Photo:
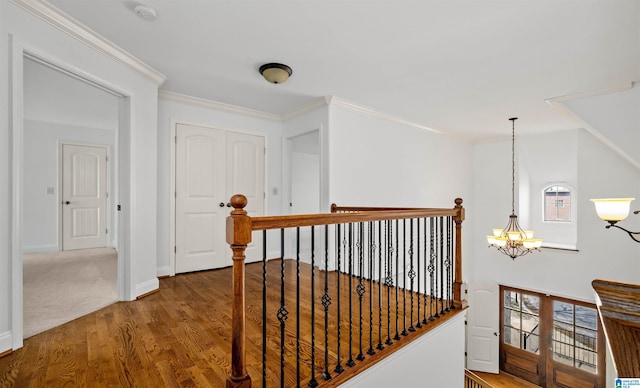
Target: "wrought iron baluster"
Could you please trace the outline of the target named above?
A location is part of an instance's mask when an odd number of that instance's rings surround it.
[[[277,313],[277,318],[280,323],[280,383],[281,387],[285,387],[285,377],[284,368],[285,362],[284,358],[285,346],[285,322],[288,316],[288,312],[285,305],[285,265],[284,238],[285,230],[281,229],[280,243],[281,247],[281,255],[280,259],[281,265],[281,290],[280,307]]]
[[[328,321],[329,307],[331,304],[331,299],[328,292],[329,292],[328,280],[329,276],[328,266],[329,256],[329,238],[328,236],[329,232],[328,225],[325,225],[324,231],[325,233],[325,255],[324,259],[325,263],[324,286],[324,293],[322,297],[322,304],[324,308],[325,344],[325,369],[321,376],[325,380],[331,379],[331,375],[329,371],[329,326]]]
[[[417,281],[417,288],[415,291],[417,299],[417,320],[416,327],[421,329],[422,325],[420,318],[420,305],[421,307],[420,298],[420,294],[421,296],[420,289],[421,285],[420,282],[421,278],[420,273],[420,240],[421,242],[420,235],[421,237],[420,228],[420,221],[419,217],[416,221],[416,225],[417,229],[416,234],[417,243],[416,247]]]
[[[296,230],[296,378],[297,386],[300,386],[300,320],[300,227],[297,227]]]
[[[414,219],[413,218],[409,220],[410,228],[410,245],[409,252],[410,266],[410,270],[408,275],[410,279],[410,325],[408,329],[411,333],[415,331],[415,327],[413,326],[414,320],[414,280],[416,275],[414,267],[414,227],[413,223]]]
[[[376,248],[375,237],[375,223],[369,221],[369,247],[370,245],[368,260],[369,294],[369,348],[366,354],[373,355],[375,352],[373,346],[373,301],[374,291],[373,278],[375,270],[374,267],[374,263]]]
[[[382,350],[384,347],[382,343],[382,298],[381,300],[382,293],[382,259],[383,251],[382,228],[382,221],[378,221],[378,280],[377,284],[378,288],[378,342],[377,349]]]
[[[358,253],[358,277],[359,281],[356,290],[358,294],[359,298],[359,353],[356,359],[360,360],[364,360],[362,338],[363,340],[363,319],[362,315],[363,303],[363,298],[365,291],[365,287],[363,283],[364,269],[364,224],[359,222],[359,239],[357,243]]]
[[[266,388],[266,375],[267,343],[266,338],[267,340],[267,231],[263,230],[262,236],[263,240],[263,249],[262,272],[262,320],[262,386]]]
[[[315,226],[311,226],[311,304],[311,372],[311,376],[310,380],[307,385],[312,388],[318,386],[318,383],[315,377]]]
[[[446,250],[447,254],[445,263],[446,271],[446,276],[447,280],[446,285],[447,298],[446,311],[449,311],[453,308],[451,294],[452,283],[451,280],[451,256],[451,241],[452,221],[452,217],[447,217],[447,248]]]
[[[435,307],[434,304],[435,281],[434,277],[435,273],[435,268],[436,248],[435,246],[436,242],[435,238],[437,226],[435,219],[432,216],[430,219],[430,255],[428,271],[430,275],[430,285],[429,308],[429,320],[432,321],[435,319],[434,314]]]
[[[441,314],[445,314],[444,307],[444,256],[445,258],[444,251],[444,226],[445,228],[444,222],[444,218],[440,217],[441,228],[440,241],[440,292],[439,296],[441,304]]]
[[[387,339],[385,343],[390,346],[393,342],[391,338],[391,288],[394,286],[393,281],[393,232],[392,227],[393,225],[391,220],[386,220],[385,226],[387,246],[385,262],[385,283],[387,295]]]
[[[399,228],[399,220],[395,220],[396,227],[395,250],[396,273],[395,290],[395,322],[396,332],[394,338],[396,340],[400,340],[399,323],[399,296],[398,298],[399,290],[399,274],[400,270],[399,263]]]
[[[401,334],[404,336],[408,335],[407,331],[406,322],[407,311],[406,306],[406,294],[407,276],[405,272],[407,268],[406,263],[406,255],[407,251],[406,242],[406,219],[403,219],[403,288],[402,286],[403,294],[403,330]]]
[[[439,218],[435,218],[436,232],[435,240],[436,244],[435,252],[434,257],[434,281],[435,285],[434,290],[434,294],[431,296],[434,300],[434,318],[438,318],[440,316],[438,308],[438,274],[439,258],[439,254],[441,246],[442,226],[440,222],[439,223]]]
[[[349,366],[354,366],[355,362],[353,359],[353,316],[352,312],[353,296],[353,279],[354,259],[353,261],[354,251],[353,242],[354,238],[353,223],[349,223],[349,238],[348,236],[349,244],[348,260],[349,272],[349,278],[348,276],[349,284],[348,286],[349,292],[349,358],[345,365]]]
[[[341,364],[341,304],[340,279],[342,275],[341,266],[341,254],[346,252],[346,237],[343,242],[341,237],[343,225],[339,223],[336,227],[336,258],[337,262],[336,279],[337,305],[337,363],[334,371],[337,373],[342,373],[344,369]]]
[[[427,325],[429,321],[427,317],[427,305],[428,287],[427,283],[428,271],[428,263],[429,261],[427,251],[427,217],[423,218],[424,228],[423,239],[424,237],[423,252],[423,256],[424,278],[424,284],[423,303],[424,301],[423,310],[423,319],[422,323]]]

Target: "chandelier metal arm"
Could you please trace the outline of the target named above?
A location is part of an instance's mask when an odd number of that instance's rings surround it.
[[[632,232],[624,228],[613,223],[611,224],[606,226],[605,228],[608,229],[612,227],[614,227],[622,230],[628,234],[633,240],[640,243],[640,239],[639,239],[633,236],[636,235],[640,237],[640,232]],[[638,214],[635,212],[634,212],[634,213]]]

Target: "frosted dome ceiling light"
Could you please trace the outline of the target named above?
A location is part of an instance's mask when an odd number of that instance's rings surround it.
[[[152,8],[145,5],[139,4],[134,7],[133,10],[139,17],[145,20],[151,21],[155,21],[157,19],[157,15],[156,11]]]

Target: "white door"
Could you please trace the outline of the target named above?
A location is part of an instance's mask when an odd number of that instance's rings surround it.
[[[499,373],[499,367],[499,286],[495,283],[469,283],[469,289],[468,300],[469,308],[467,314],[467,368],[471,370],[492,373]]]
[[[226,197],[228,201],[234,194],[242,194],[246,196],[248,203],[245,209],[250,217],[260,216],[264,214],[264,202],[265,198],[264,185],[264,170],[265,146],[264,137],[234,132],[226,132],[226,159],[227,163],[226,174]],[[253,232],[252,240],[245,252],[247,262],[261,261],[263,256],[262,247],[262,232]],[[227,265],[231,265],[231,251],[225,239]],[[231,209],[227,209],[225,219],[228,214]]]
[[[106,147],[62,144],[62,250],[70,250],[102,247],[106,247],[107,235],[106,210],[107,206],[107,152]]]
[[[251,216],[262,215],[264,210],[264,137],[242,134],[211,128],[181,124],[177,124],[176,131],[176,264],[175,272],[179,273],[231,266],[231,251],[226,241],[226,218],[231,210],[228,199],[237,192],[248,197],[248,205],[246,209]],[[255,252],[259,251],[254,242],[247,251],[247,258],[258,259]]]

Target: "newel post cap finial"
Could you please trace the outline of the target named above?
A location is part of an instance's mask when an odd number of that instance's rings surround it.
[[[247,197],[241,194],[236,194],[231,197],[230,202],[231,206],[235,209],[233,210],[232,210],[231,214],[246,214],[246,211],[243,209],[247,206],[248,202]]]

